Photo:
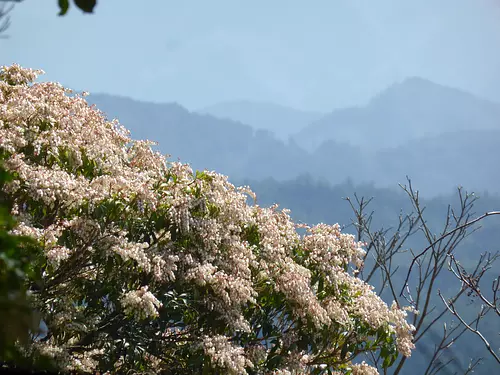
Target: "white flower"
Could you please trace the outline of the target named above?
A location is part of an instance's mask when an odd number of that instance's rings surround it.
[[[226,336],[218,335],[213,336],[204,336],[202,343],[205,354],[210,357],[211,361],[217,366],[226,370],[228,374],[242,375],[247,374],[245,367],[253,367],[252,363],[244,356],[244,348],[233,345]]]
[[[121,300],[121,303],[126,313],[134,315],[138,319],[144,319],[148,317],[153,318],[158,317],[158,308],[162,307],[162,303],[149,291],[147,286],[142,286],[139,290],[135,291],[131,291],[124,294]]]

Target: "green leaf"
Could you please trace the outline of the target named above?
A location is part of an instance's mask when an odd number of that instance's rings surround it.
[[[388,368],[390,366],[391,358],[392,357],[385,357],[384,361],[383,362],[383,368]]]
[[[78,8],[79,8],[84,12],[88,13],[92,13],[95,6],[97,2],[96,0],[74,0],[74,1]]]
[[[348,346],[349,346],[347,342],[345,342],[341,350],[341,356],[340,356],[343,361],[346,358],[348,350]]]
[[[69,8],[69,0],[58,0],[59,7],[60,9],[59,16],[62,16],[66,14]]]

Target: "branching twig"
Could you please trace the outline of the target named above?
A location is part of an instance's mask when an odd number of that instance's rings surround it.
[[[500,358],[498,354],[491,348],[491,346],[487,340],[477,328],[477,323],[475,329],[471,325],[467,324],[460,314],[456,310],[453,303],[449,301],[447,302],[439,290],[438,293],[442,301],[447,308],[461,323],[463,325],[471,332],[477,335],[483,342],[485,346],[490,353],[496,361],[500,364]]]
[[[429,250],[446,238],[452,235],[458,231],[465,229],[478,222],[489,216],[500,215],[500,211],[489,211],[473,220],[467,222],[440,236],[440,237],[435,240],[420,253],[414,257],[410,265],[404,284],[403,288],[401,289],[400,296],[402,296],[404,292],[405,287],[408,282],[412,269],[416,261],[421,257]]]

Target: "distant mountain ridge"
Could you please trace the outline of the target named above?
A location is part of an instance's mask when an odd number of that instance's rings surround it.
[[[179,159],[192,164],[193,168],[215,170],[235,178],[264,178],[271,175],[279,179],[295,177],[295,169],[304,170],[307,166],[308,160],[304,160],[305,151],[296,146],[290,145],[276,138],[272,132],[264,130],[255,130],[251,126],[235,121],[189,111],[177,104],[171,103],[160,104],[136,101],[132,99],[104,94],[93,94],[86,99],[107,114],[108,118],[118,118],[121,124],[131,131],[132,138],[153,140],[159,142],[159,149],[164,153],[171,155],[173,160]]]
[[[482,191],[487,190],[500,192],[500,178],[496,172],[497,164],[500,159],[500,129],[466,130],[448,132],[408,142],[398,147],[385,149],[378,151],[371,161],[365,173],[365,177],[373,181],[377,181],[377,186],[386,186],[394,181],[403,182],[408,174],[417,183],[425,195],[442,194],[449,193],[454,185],[461,185],[469,190]]]
[[[272,103],[244,100],[219,103],[199,110],[197,112],[211,115],[223,119],[230,119],[234,121],[238,121],[251,126],[256,129],[265,129],[273,132],[278,138],[287,141],[289,136],[299,131],[311,123],[321,118],[325,114],[318,112],[297,110],[292,108]]]
[[[374,151],[389,147],[394,147],[402,145],[411,140],[437,135],[441,133],[459,130],[484,129],[500,129],[500,104],[486,100],[460,90],[440,85],[422,78],[412,77],[392,85],[375,97],[364,107],[358,107],[335,110],[301,130],[293,137],[299,145],[309,150],[313,150],[323,142],[329,139],[362,147],[367,150]]]
[[[273,178],[282,181],[306,174],[315,179],[322,179],[334,184],[342,183],[349,179],[355,183],[372,183],[379,187],[397,187],[397,183],[405,183],[406,175],[410,176],[421,189],[425,196],[448,194],[459,185],[481,191],[500,192],[500,176],[495,173],[500,156],[500,105],[416,77],[390,87],[372,100],[366,107],[337,110],[308,126],[287,141],[280,139],[270,130],[256,129],[242,122],[189,111],[180,105],[172,103],[163,104],[142,102],[127,98],[101,94],[89,95],[88,100],[112,118],[118,118],[125,127],[131,130],[132,138],[158,141],[160,151],[172,155],[172,159],[190,163],[194,169],[210,169],[228,175],[232,180]],[[312,141],[318,144],[314,147],[308,147]]]

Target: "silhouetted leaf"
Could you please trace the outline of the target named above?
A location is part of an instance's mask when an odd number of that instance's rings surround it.
[[[97,2],[97,0],[74,0],[75,4],[83,11],[87,13],[92,13],[95,6]]]
[[[59,16],[62,16],[66,14],[69,8],[69,0],[58,0],[59,7],[60,9]]]

